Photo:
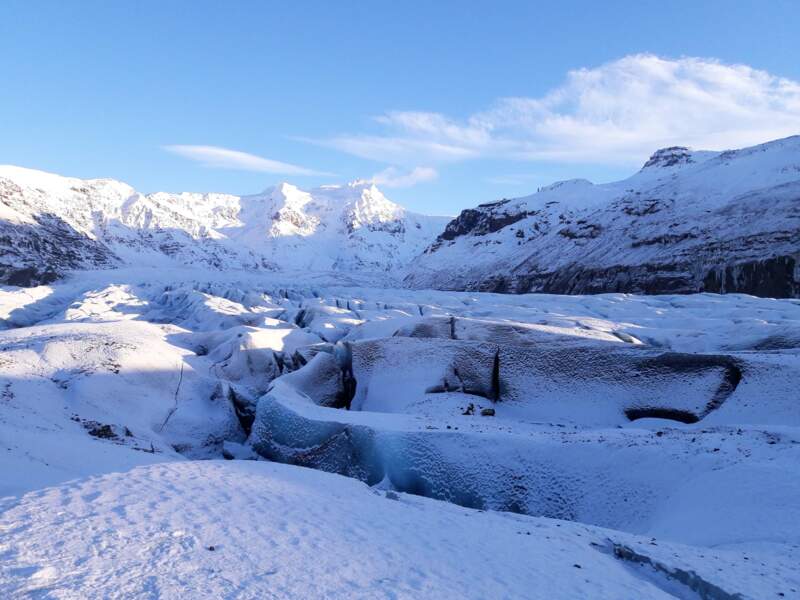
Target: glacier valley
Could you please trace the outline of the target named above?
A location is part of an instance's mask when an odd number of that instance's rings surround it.
[[[77,272],[55,284],[2,290],[0,437],[1,554],[0,587],[7,595],[57,597],[180,597],[185,585],[208,589],[213,597],[524,597],[532,585],[552,597],[743,598],[792,597],[800,587],[796,565],[800,557],[800,414],[796,408],[800,378],[800,302],[731,294],[554,296],[425,291],[340,285],[335,275],[305,278],[216,273],[203,269],[124,269]]]
[[[729,599],[800,598],[800,307],[797,262],[800,251],[800,138],[796,137],[722,154],[663,148],[632,178],[616,183],[560,182],[527,197],[484,204],[452,219],[415,214],[393,203],[369,181],[304,190],[285,183],[254,195],[140,193],[118,180],[79,180],[10,166],[0,172],[0,598],[185,598],[187,588],[214,598],[640,598]]]

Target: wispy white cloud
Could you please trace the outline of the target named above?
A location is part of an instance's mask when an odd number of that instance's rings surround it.
[[[207,167],[299,176],[332,176],[332,174],[318,171],[295,165],[265,158],[244,152],[215,146],[193,145],[167,145],[163,149],[188,159],[196,161]]]
[[[800,83],[743,65],[729,65],[713,59],[695,58],[668,59],[646,54],[628,56],[592,69],[569,71],[563,84],[540,98],[502,98],[485,110],[458,121],[440,113],[392,111],[375,119],[386,131],[379,135],[342,135],[314,142],[358,156],[408,166],[424,161],[433,164],[477,158],[592,162],[602,164],[639,162],[657,148],[670,145],[688,145],[696,148],[721,149],[745,146],[800,133]]]
[[[334,149],[362,158],[386,163],[401,164],[408,166],[421,162],[451,162],[480,157],[480,153],[474,149],[450,143],[446,143],[418,136],[406,135],[404,131],[402,135],[345,135],[322,139],[302,137],[295,137],[291,139]]]
[[[428,167],[416,167],[409,171],[405,172],[392,166],[372,176],[371,180],[374,184],[390,188],[397,188],[410,187],[425,182],[434,180],[438,177],[438,173],[435,169]]]

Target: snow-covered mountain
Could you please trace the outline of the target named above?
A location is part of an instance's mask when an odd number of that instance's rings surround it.
[[[740,150],[720,152],[697,152],[678,146],[657,151],[637,174],[622,181],[597,185],[585,180],[563,181],[543,188],[531,196],[485,204],[463,211],[410,267],[406,282],[413,287],[496,291],[570,293],[623,292],[644,293],[739,292],[783,298],[800,294],[800,135]]]
[[[1,166],[0,171],[0,282],[28,285],[53,280],[68,270],[105,268],[124,265],[145,266],[199,265],[218,270],[320,271],[357,272],[384,282],[395,281],[405,265],[435,238],[449,219],[413,214],[387,199],[375,185],[363,181],[340,186],[324,186],[307,192],[285,182],[254,196],[238,196],[221,194],[169,193],[141,194],[125,183],[109,179],[80,180],[12,166]]]
[[[188,265],[217,270],[278,271],[285,273],[333,273],[359,283],[395,285],[404,279],[409,287],[481,291],[575,293],[620,292],[647,293],[740,292],[773,297],[800,296],[800,135],[740,150],[708,153],[675,146],[657,151],[635,175],[622,181],[596,185],[581,179],[555,183],[530,196],[484,204],[464,211],[454,220],[411,213],[388,200],[371,182],[359,182],[304,191],[285,182],[257,195],[138,193],[126,184],[110,179],[79,180],[16,167],[0,167],[0,282],[21,285],[45,284],[72,270],[135,266],[175,267]]]

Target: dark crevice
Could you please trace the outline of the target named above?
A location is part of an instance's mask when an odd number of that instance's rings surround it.
[[[346,410],[350,410],[352,401],[355,396],[357,386],[357,382],[352,373],[352,369],[342,371],[341,391],[337,395],[335,408],[345,408]]]
[[[491,399],[495,402],[500,402],[500,367],[499,348],[495,353],[493,361],[493,365],[491,385],[491,393],[490,391]]]
[[[292,357],[297,370],[298,369],[306,365],[308,361],[306,359],[299,351],[295,351]]]
[[[285,357],[283,352],[277,351],[273,351],[273,358],[278,368],[278,372],[281,373],[284,371],[285,365]]]
[[[704,413],[701,418],[705,416],[714,410],[718,409],[736,389],[741,381],[743,374],[741,369],[732,359],[726,366],[725,374],[722,382],[712,398],[707,405]]]
[[[685,411],[677,409],[652,407],[638,407],[636,408],[630,408],[625,410],[626,417],[631,421],[646,418],[650,418],[667,419],[676,421],[687,424],[697,423],[701,418],[689,411]]]
[[[345,342],[338,342],[334,348],[334,357],[341,372],[341,390],[337,393],[336,404],[336,408],[343,408],[350,410],[353,398],[355,397],[357,386],[357,381],[353,374],[352,357],[352,349],[349,343]]]
[[[250,435],[255,418],[255,404],[249,401],[235,392],[233,388],[229,386],[225,386],[227,390],[221,389],[217,394],[221,393],[226,394],[233,407],[237,418],[243,430],[248,437]]]
[[[179,378],[174,394],[174,405],[169,411],[164,420],[161,424],[159,429],[159,433],[163,432],[170,419],[174,414],[177,410],[178,406],[178,398],[183,378],[185,364],[182,361],[180,368]]]

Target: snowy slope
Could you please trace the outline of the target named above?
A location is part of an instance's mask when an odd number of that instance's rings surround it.
[[[103,598],[338,598],[568,599],[769,598],[794,596],[789,589],[798,584],[793,562],[799,557],[796,549],[780,556],[769,546],[744,552],[734,549],[706,550],[644,539],[578,524],[508,514],[479,512],[407,495],[373,491],[358,482],[332,475],[278,464],[205,461],[162,464],[66,484],[0,504],[0,588],[8,597]],[[716,594],[700,596],[692,587]],[[645,556],[653,565],[638,564]]]
[[[580,293],[614,292],[655,293],[687,293],[701,291],[742,292],[771,297],[800,296],[800,279],[796,267],[800,250],[800,135],[744,149],[724,152],[694,152],[680,147],[658,150],[638,173],[623,181],[597,185],[581,179],[555,183],[528,197],[496,202],[463,211],[412,265],[406,281],[413,287],[523,292]]]
[[[0,280],[21,285],[51,281],[69,270],[127,265],[153,266],[204,265],[212,269],[268,271],[317,271],[354,272],[381,282],[393,282],[410,260],[432,241],[447,219],[413,214],[388,200],[373,184],[360,182],[341,186],[325,186],[307,192],[285,183],[257,195],[241,197],[221,194],[140,194],[124,183],[108,179],[80,180],[4,165],[0,169]]]

